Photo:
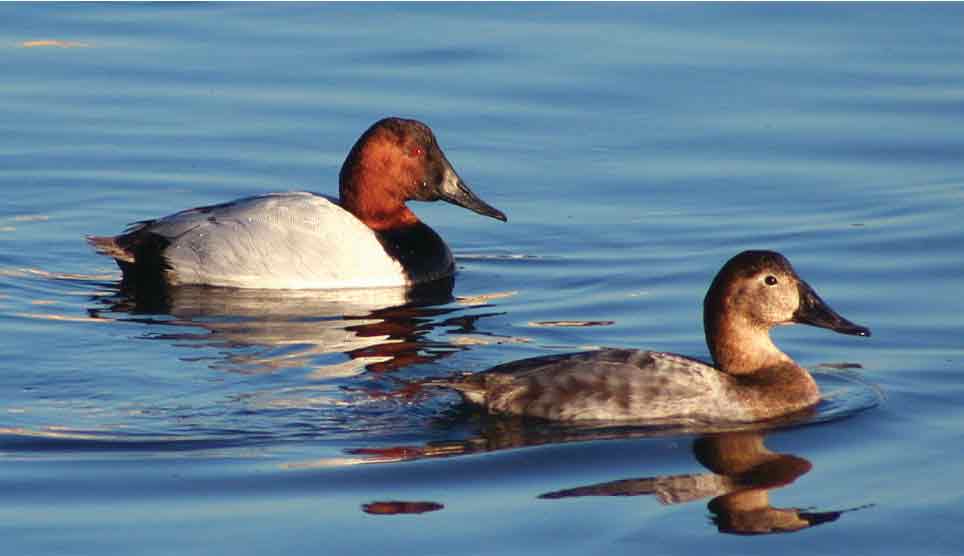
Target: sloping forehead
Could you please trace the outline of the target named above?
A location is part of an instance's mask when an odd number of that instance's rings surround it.
[[[787,259],[779,253],[772,251],[764,251],[745,251],[729,260],[723,268],[722,273],[733,278],[754,276],[765,271],[770,272],[784,273],[795,275],[795,271]]]
[[[413,142],[424,144],[430,144],[435,141],[433,134],[428,126],[416,120],[397,118],[387,118],[375,123],[366,133],[363,137],[370,140],[385,141],[401,145]]]

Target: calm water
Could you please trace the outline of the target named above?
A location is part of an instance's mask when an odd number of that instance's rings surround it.
[[[494,554],[959,554],[964,552],[964,300],[964,9],[959,5],[14,5],[0,5],[0,192],[0,524],[5,554],[331,553]],[[137,303],[119,294],[117,267],[85,246],[84,235],[117,233],[129,222],[259,192],[304,188],[332,194],[346,150],[372,121],[389,114],[417,117],[432,125],[451,162],[482,197],[509,214],[507,225],[440,203],[413,208],[448,240],[460,262],[453,297],[402,306],[396,291],[340,296],[184,291],[165,306]],[[702,436],[693,431],[555,427],[494,421],[465,410],[454,395],[392,396],[408,381],[484,368],[523,357],[602,346],[655,348],[707,358],[699,313],[706,286],[725,259],[746,248],[779,249],[838,312],[874,330],[869,340],[799,326],[774,334],[787,353],[814,370],[828,397],[811,419],[767,432]],[[732,535],[801,526],[798,508],[814,526],[789,535]],[[770,462],[748,476],[742,463]]]

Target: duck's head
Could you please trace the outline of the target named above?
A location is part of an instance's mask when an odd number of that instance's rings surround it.
[[[753,338],[765,337],[770,346],[768,331],[775,325],[801,323],[828,329],[844,334],[870,336],[871,331],[842,317],[820,298],[810,285],[799,277],[787,259],[781,254],[771,251],[744,251],[729,260],[715,277],[704,300],[704,326],[708,345],[718,366],[722,369],[737,373],[744,372],[736,362],[753,357],[740,357],[740,353],[763,347],[754,344]],[[735,368],[731,370],[725,368],[730,360]]]
[[[430,128],[419,121],[399,118],[386,118],[375,123],[358,139],[345,160],[340,173],[340,198],[342,205],[373,229],[382,230],[414,224],[419,220],[403,205],[408,200],[425,201],[443,200],[502,221],[508,220],[502,212],[483,201],[466,185],[446,158]]]

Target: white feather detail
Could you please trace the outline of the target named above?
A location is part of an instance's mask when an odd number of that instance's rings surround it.
[[[330,289],[404,286],[410,284],[400,263],[386,253],[373,231],[331,198],[307,192],[289,192],[260,195],[206,208],[186,210],[155,221],[148,230],[171,241],[164,254],[171,269],[168,278],[174,285],[201,284],[219,286],[272,289]]]

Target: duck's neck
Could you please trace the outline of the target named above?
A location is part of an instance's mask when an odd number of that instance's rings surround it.
[[[383,231],[406,228],[418,224],[420,219],[405,205],[405,197],[400,194],[400,189],[394,181],[395,175],[376,165],[368,164],[349,164],[355,154],[352,150],[352,154],[343,166],[339,176],[340,186],[340,203],[343,208],[353,214],[370,228],[376,231]]]
[[[739,317],[723,317],[705,322],[706,339],[716,367],[722,371],[732,375],[745,375],[752,374],[764,369],[789,365],[796,366],[792,359],[780,350],[773,342],[766,327],[754,323],[741,321]]]
[[[395,199],[365,193],[366,189],[360,188],[347,192],[343,187],[340,199],[341,206],[355,216],[374,231],[385,231],[410,227],[419,223],[417,216],[400,201]]]
[[[765,419],[802,410],[818,402],[820,398],[819,388],[810,373],[777,348],[770,338],[768,330],[764,327],[754,327],[745,322],[735,322],[722,319],[706,325],[707,341],[717,368],[735,378],[740,386],[741,401],[752,408],[754,419]]]

